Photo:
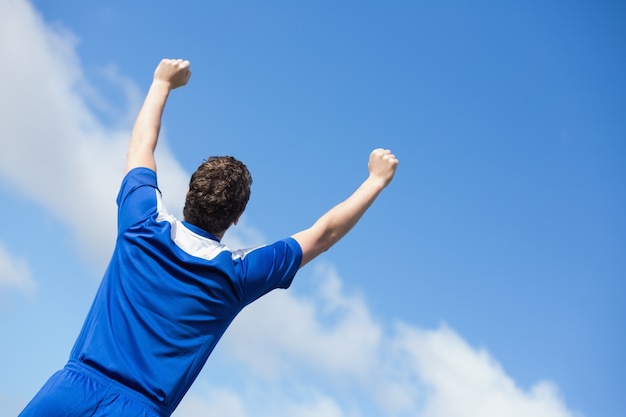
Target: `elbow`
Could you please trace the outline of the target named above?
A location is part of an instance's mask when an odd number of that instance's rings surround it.
[[[320,238],[318,243],[319,245],[319,252],[322,253],[328,251],[332,247],[345,235],[341,233],[341,231],[335,228],[328,228],[325,232]]]

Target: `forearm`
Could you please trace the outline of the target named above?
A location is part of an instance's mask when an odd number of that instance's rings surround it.
[[[153,81],[135,122],[131,135],[127,158],[126,172],[137,167],[146,167],[156,171],[154,156],[160,130],[162,116],[170,91],[186,84],[191,76],[190,63],[181,59],[174,60],[170,59],[164,59],[159,64],[154,72]]]
[[[384,188],[383,184],[370,176],[362,183],[352,195],[345,200],[334,207],[325,214],[315,223],[314,227],[320,227],[324,232],[323,246],[328,249],[348,233],[352,229],[375,200]]]
[[[354,193],[341,203],[334,207],[316,221],[313,226],[292,236],[300,245],[302,252],[302,258],[301,267],[323,252],[327,250],[347,234],[356,224],[365,212],[372,204],[381,192],[391,181],[395,173],[398,161],[391,151],[379,148],[371,152],[368,164],[369,176],[358,188]]]
[[[138,115],[132,130],[128,151],[128,157],[127,170],[136,166],[143,166],[155,170],[156,168],[153,156],[157,143],[161,125],[161,120],[170,90],[169,85],[165,82],[158,80],[154,80],[150,88]]]
[[[303,249],[303,255],[302,266],[322,253],[326,251],[346,235],[357,223],[385,187],[384,183],[376,178],[369,176],[357,189],[356,191],[345,200],[332,208],[318,219],[313,226],[308,229],[296,234],[293,237],[299,242]]]

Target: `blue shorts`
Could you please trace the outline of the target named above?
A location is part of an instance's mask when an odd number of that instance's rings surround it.
[[[18,417],[42,416],[51,417],[112,416],[147,417],[167,417],[172,413],[139,393],[118,382],[106,377],[96,370],[77,361],[70,361],[66,366],[51,377],[26,407]]]

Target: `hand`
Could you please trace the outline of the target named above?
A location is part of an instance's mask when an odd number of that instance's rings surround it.
[[[180,59],[163,59],[159,64],[154,73],[154,81],[165,82],[170,90],[186,85],[191,76],[190,63],[189,61]]]
[[[370,177],[379,179],[382,183],[385,188],[390,183],[394,176],[399,161],[391,151],[380,148],[372,151],[369,158],[368,168],[370,173]]]

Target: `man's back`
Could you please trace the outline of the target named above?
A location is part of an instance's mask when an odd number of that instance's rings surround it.
[[[145,167],[130,171],[124,179],[118,199],[118,239],[112,260],[70,357],[139,392],[170,410],[175,408],[201,369],[215,345],[233,319],[245,305],[276,287],[288,287],[300,264],[300,249],[293,239],[245,252],[232,252],[209,233],[189,224],[177,220],[165,212],[160,202],[155,173]]]

